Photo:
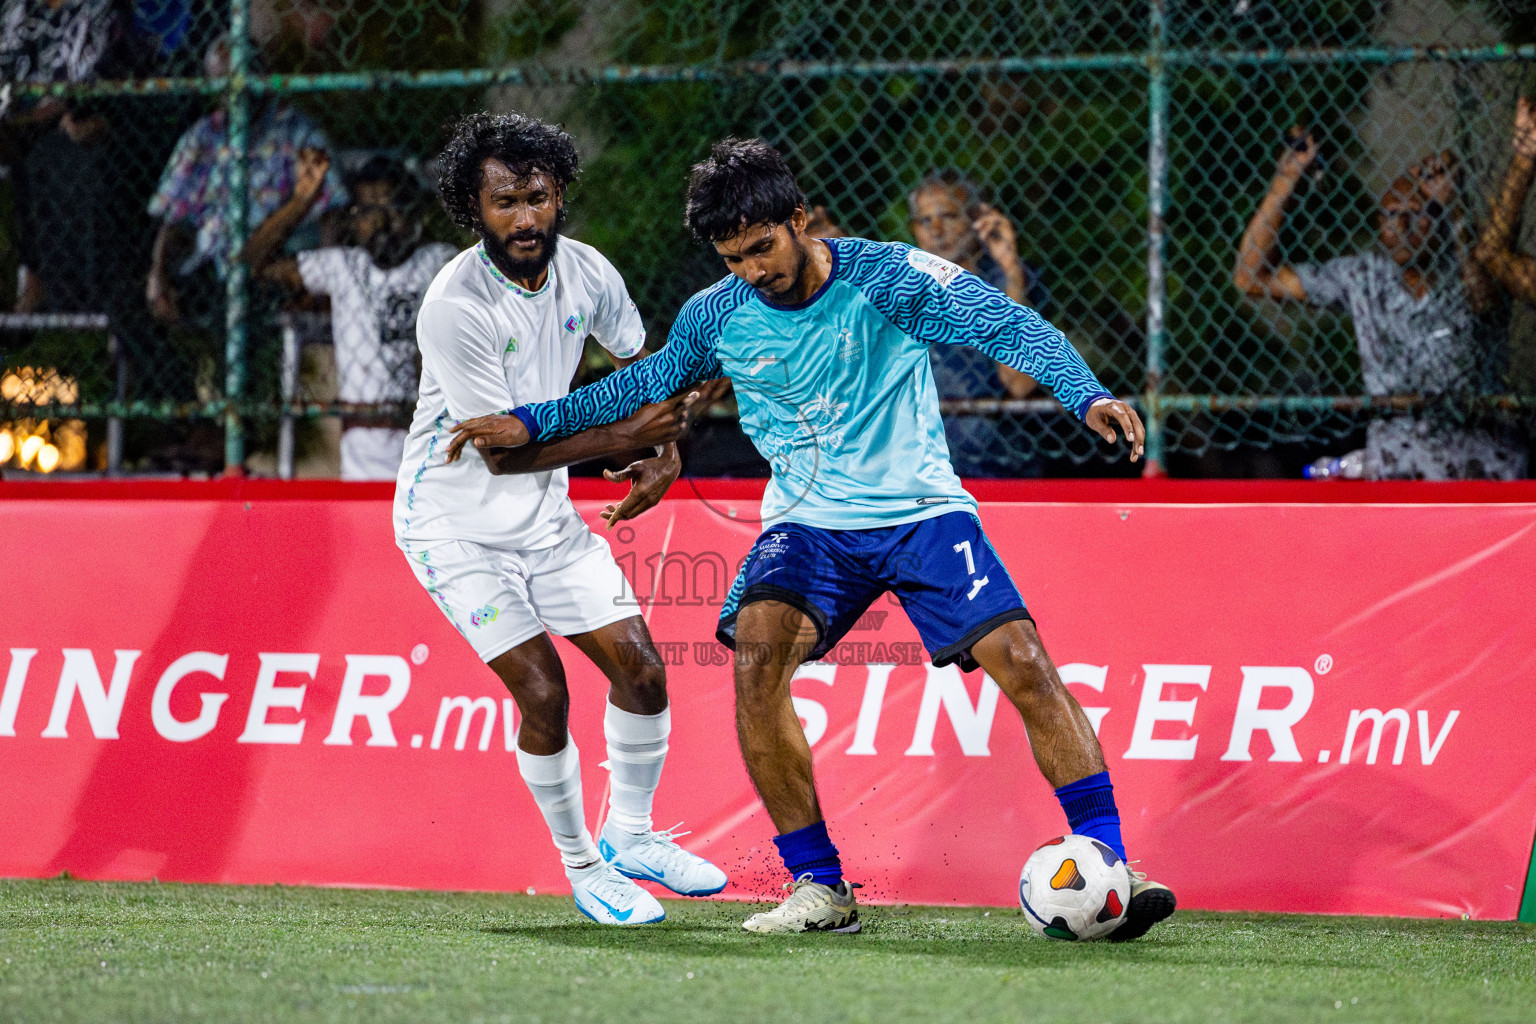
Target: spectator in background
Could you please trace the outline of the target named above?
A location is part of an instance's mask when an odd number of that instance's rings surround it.
[[[1287,264],[1277,260],[1278,237],[1288,200],[1317,152],[1315,140],[1299,131],[1281,156],[1270,188],[1244,233],[1234,271],[1234,285],[1247,296],[1339,307],[1352,316],[1366,391],[1372,395],[1413,394],[1454,400],[1418,414],[1371,421],[1363,460],[1367,479],[1511,479],[1525,476],[1528,453],[1506,432],[1473,423],[1468,409],[1454,402],[1500,390],[1507,326],[1492,314],[1497,291],[1479,264],[1463,251],[1452,214],[1456,199],[1454,156],[1449,151],[1424,157],[1393,182],[1379,200],[1377,247],[1317,264]]]
[[[909,227],[918,247],[961,266],[1017,301],[1043,314],[1050,297],[1037,272],[1019,256],[1016,227],[1000,210],[983,201],[979,186],[951,169],[927,175],[909,195]],[[934,346],[931,358],[936,387],[941,399],[1024,398],[1036,394],[1039,385],[1025,373],[994,361],[978,350],[963,346]],[[1016,446],[1004,439],[997,418],[973,415],[950,415],[945,418],[946,438],[956,472],[962,477],[1039,476],[1042,469],[1037,459],[1019,457]]]
[[[107,192],[102,153],[111,128],[102,113],[90,104],[50,97],[33,101],[11,100],[11,83],[79,83],[127,73],[132,55],[127,41],[127,20],[117,0],[5,0],[0,6],[0,82],[7,83],[0,99],[0,162],[9,165],[15,202],[17,247],[19,258],[16,311],[102,312],[110,302],[104,292],[120,275],[128,246],[115,237],[104,220],[103,195]]]
[[[354,202],[348,212],[348,245],[300,251],[296,257],[278,257],[295,228],[307,218],[324,193],[330,161],[323,151],[307,148],[299,151],[293,193],[254,231],[240,256],[256,274],[292,290],[330,298],[338,383],[338,400],[348,404],[414,403],[417,391],[416,318],[421,298],[439,270],[457,254],[452,245],[421,242],[425,192],[414,175],[399,161],[377,155],[348,177],[347,186]],[[399,469],[406,431],[371,418],[347,420],[341,440],[341,477],[345,480],[393,480]]]
[[[909,195],[909,227],[919,248],[960,265],[1020,303],[1043,313],[1050,296],[1039,276],[1019,255],[1016,228],[1004,214],[981,199],[979,187],[951,169],[928,174]],[[956,473],[963,477],[1034,477],[1042,474],[1038,459],[1021,457],[1000,431],[996,417],[952,413],[945,416],[946,441]],[[1032,378],[969,347],[935,345],[930,357],[939,399],[1024,398],[1037,393],[1038,385]],[[823,205],[815,205],[808,214],[807,231],[812,237],[845,237],[845,233]]]
[[[172,324],[181,317],[177,281],[186,282],[209,266],[220,280],[227,276],[228,230],[225,218],[229,192],[228,114],[222,107],[198,120],[179,140],[167,164],[148,211],[161,222],[153,249],[145,297],[156,319]],[[299,151],[308,148],[324,151],[329,147],[325,136],[306,116],[273,97],[252,98],[248,170],[248,225],[261,224],[295,192]],[[293,249],[311,247],[319,243],[318,227],[321,214],[346,206],[347,192],[333,171],[325,178],[305,220],[289,241]],[[208,48],[204,72],[210,77],[226,76],[230,70],[229,41],[223,38]],[[309,228],[310,238],[296,238],[300,227]],[[204,291],[214,292],[204,280]]]
[[[1515,298],[1536,306],[1536,257],[1516,250],[1521,213],[1536,172],[1536,103],[1523,96],[1517,100],[1513,137],[1511,141],[1512,157],[1502,188],[1491,209],[1488,222],[1474,251],[1475,259]]]

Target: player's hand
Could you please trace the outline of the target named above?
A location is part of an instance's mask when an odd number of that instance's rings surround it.
[[[1129,405],[1118,400],[1104,398],[1094,402],[1090,407],[1085,421],[1087,426],[1109,443],[1115,443],[1118,439],[1113,425],[1118,424],[1126,439],[1131,442],[1131,461],[1137,461],[1144,452],[1145,428],[1136,411]]]
[[[687,434],[694,420],[722,397],[729,386],[727,377],[704,382],[664,401],[645,405],[620,424],[628,446],[636,448],[650,447],[675,442]]]
[[[681,462],[675,445],[668,444],[661,456],[637,461],[619,471],[605,470],[604,477],[610,481],[631,480],[631,490],[621,503],[607,505],[600,514],[611,530],[616,523],[636,517],[657,504],[680,474]]]
[[[477,448],[482,449],[493,447],[519,447],[528,443],[530,438],[526,427],[520,419],[511,415],[490,415],[470,419],[459,424],[447,449],[446,462],[451,464],[460,457],[463,447],[472,440]]]
[[[1511,142],[1514,153],[1527,158],[1536,157],[1536,102],[1522,95],[1517,101],[1514,124],[1514,132]]]

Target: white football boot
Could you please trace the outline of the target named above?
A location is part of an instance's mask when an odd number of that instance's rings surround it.
[[[630,845],[617,849],[609,840],[609,831],[605,828],[599,840],[599,852],[607,863],[625,877],[656,882],[682,896],[704,896],[719,893],[728,885],[728,878],[722,870],[707,860],[684,850],[673,840],[689,833],[676,831],[677,826],[662,832],[649,832],[636,841],[626,837]]]
[[[831,886],[815,882],[811,873],[806,873],[783,887],[793,892],[778,908],[752,915],[743,924],[744,930],[767,934],[785,934],[815,931],[827,931],[841,933],[855,933],[862,930],[852,886],[845,880]]]
[[[587,868],[567,870],[577,908],[586,916],[601,925],[629,926],[659,922],[665,919],[665,911],[656,899],[634,882],[620,874],[603,860]]]

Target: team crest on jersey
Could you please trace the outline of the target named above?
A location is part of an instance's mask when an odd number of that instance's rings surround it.
[[[577,313],[569,317],[564,325],[566,330],[573,333],[577,333],[581,331],[585,324],[585,319],[584,315]]]
[[[852,363],[859,357],[861,348],[858,340],[851,330],[843,329],[839,335],[839,355],[842,363]]]
[[[516,353],[518,349],[518,340],[514,337],[509,337],[504,353],[505,354],[512,353]]]
[[[911,249],[906,256],[907,262],[916,270],[929,275],[942,287],[947,288],[953,279],[962,272],[962,268],[951,262],[919,249]]]
[[[755,553],[758,558],[768,560],[780,558],[787,554],[790,537],[784,533],[772,533],[761,538],[755,547]]]

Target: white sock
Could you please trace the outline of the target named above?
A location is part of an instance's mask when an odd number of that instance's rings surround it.
[[[602,860],[584,821],[579,752],[573,738],[568,735],[566,745],[560,752],[552,755],[537,755],[526,752],[519,746],[516,751],[519,771],[540,809],[567,869]]]
[[[652,806],[667,751],[670,728],[670,708],[656,715],[638,715],[624,711],[609,702],[606,708],[604,724],[611,775],[609,806],[603,834],[614,847],[624,849],[652,830]]]

